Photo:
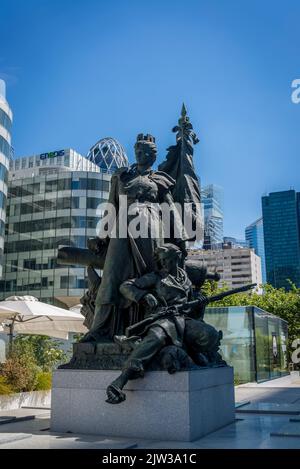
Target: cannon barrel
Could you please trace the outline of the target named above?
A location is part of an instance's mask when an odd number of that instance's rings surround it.
[[[97,269],[103,269],[104,265],[105,257],[104,253],[97,254],[88,249],[85,249],[73,247],[63,247],[59,249],[58,248],[57,263],[61,265],[70,265],[87,266],[91,266]]]
[[[97,269],[103,269],[106,255],[106,249],[101,249],[97,254],[89,249],[73,247],[63,247],[58,250],[57,263],[61,265],[91,266]],[[208,272],[206,267],[201,260],[187,260],[185,264],[185,269],[190,279],[195,286],[201,287],[206,278],[216,280],[218,280],[218,274]]]

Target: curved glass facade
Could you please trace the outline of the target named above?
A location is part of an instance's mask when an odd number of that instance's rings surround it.
[[[11,142],[12,114],[11,110],[6,100],[5,87],[5,82],[0,79],[0,278],[2,277],[3,263],[4,235],[4,231],[6,215],[7,188],[8,176],[9,161],[12,153]]]
[[[4,181],[5,183],[6,185],[8,181],[8,170],[4,164],[0,163],[0,180]]]
[[[0,125],[6,129],[9,133],[11,133],[12,123],[12,121],[7,113],[1,108],[0,109]]]
[[[6,139],[4,138],[0,135],[0,152],[6,156],[8,159],[10,156],[10,146]]]

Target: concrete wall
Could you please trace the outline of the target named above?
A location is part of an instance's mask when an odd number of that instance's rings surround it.
[[[0,411],[7,410],[12,410],[21,408],[22,406],[31,407],[44,407],[46,408],[51,406],[51,390],[47,391],[36,391],[20,393],[8,395],[0,395]]]

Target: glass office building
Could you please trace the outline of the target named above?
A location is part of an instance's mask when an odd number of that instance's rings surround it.
[[[278,288],[283,287],[289,290],[290,286],[289,280],[294,283],[297,287],[300,287],[300,193],[297,193],[293,190],[284,191],[271,193],[267,196],[262,197],[262,205],[264,238],[267,282]]]
[[[7,192],[8,171],[10,158],[12,154],[11,139],[12,117],[12,112],[6,100],[5,82],[0,79],[0,278],[2,277],[3,267],[3,253],[4,247],[5,225],[6,214]]]
[[[81,267],[60,265],[56,264],[57,248],[64,246],[71,246],[85,248],[87,238],[96,236],[96,226],[102,214],[97,211],[99,204],[106,201],[109,194],[111,174],[103,171],[96,165],[71,149],[66,149],[18,159],[12,161],[9,181],[5,252],[5,272],[0,287],[0,300],[12,295],[33,295],[42,301],[69,307],[79,303],[79,299],[83,296],[85,288],[85,268]]]
[[[245,238],[248,243],[249,247],[254,249],[256,254],[261,258],[262,282],[266,284],[266,277],[265,256],[264,237],[263,224],[263,220],[264,219],[260,218],[254,222],[245,229]]]
[[[247,248],[252,246],[249,246],[249,242],[246,240],[242,239],[238,239],[234,237],[229,236],[225,236],[223,239],[223,244],[225,244],[233,248]]]
[[[288,326],[286,322],[280,318],[258,308],[253,306],[233,306],[229,307],[212,307],[206,309],[205,318],[206,322],[223,331],[223,338],[221,346],[222,355],[229,365],[234,367],[235,380],[236,384],[240,384],[250,382],[261,382],[280,377],[288,374],[287,351]]]
[[[223,190],[221,187],[214,184],[211,184],[203,188],[201,192],[201,196],[204,209],[204,240],[203,249],[216,249],[222,244],[223,240]]]
[[[245,285],[255,283],[259,286],[262,282],[261,269],[261,259],[255,253],[253,249],[249,248],[244,248],[232,247],[225,244],[223,249],[211,250],[204,250],[192,249],[188,251],[188,257],[192,260],[201,260],[207,267],[210,272],[216,270],[220,276],[218,284],[221,289],[225,285],[230,289],[236,288]],[[261,287],[256,289],[257,293],[262,293]]]

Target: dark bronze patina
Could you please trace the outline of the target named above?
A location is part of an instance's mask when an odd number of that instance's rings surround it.
[[[182,206],[187,202],[194,208],[200,201],[200,189],[193,163],[193,147],[198,141],[184,106],[178,124],[173,130],[176,134],[176,144],[168,148],[166,160],[158,167],[158,171],[152,170],[157,151],[154,136],[139,134],[135,146],[136,163],[128,168],[120,168],[112,176],[109,201],[115,208],[115,224],[120,216],[120,196],[126,196],[128,204],[138,202],[140,211],[149,211],[153,203],[167,203],[172,210],[171,232],[168,238],[153,235],[149,232],[147,237],[133,237],[128,224],[126,237],[110,235],[109,231],[104,238],[89,239],[87,249],[68,247],[61,248],[58,253],[58,263],[63,264],[87,266],[89,288],[81,300],[84,323],[89,331],[73,348],[73,356],[70,362],[60,368],[87,369],[120,369],[122,374],[107,387],[107,403],[116,404],[125,400],[124,385],[131,379],[142,377],[147,370],[167,370],[170,374],[176,371],[202,367],[226,365],[218,351],[223,334],[204,321],[205,307],[209,302],[219,300],[220,296],[207,298],[200,292],[205,280],[219,280],[219,274],[209,272],[203,263],[186,259],[187,242],[194,241],[183,229],[180,236],[175,236],[174,226],[179,223],[180,214],[175,206],[175,202]],[[225,296],[249,289],[255,285],[250,285],[220,295]],[[155,225],[161,224],[160,214],[155,212],[153,216]],[[199,213],[192,210],[193,226]],[[103,270],[101,276],[97,273],[97,269]]]

